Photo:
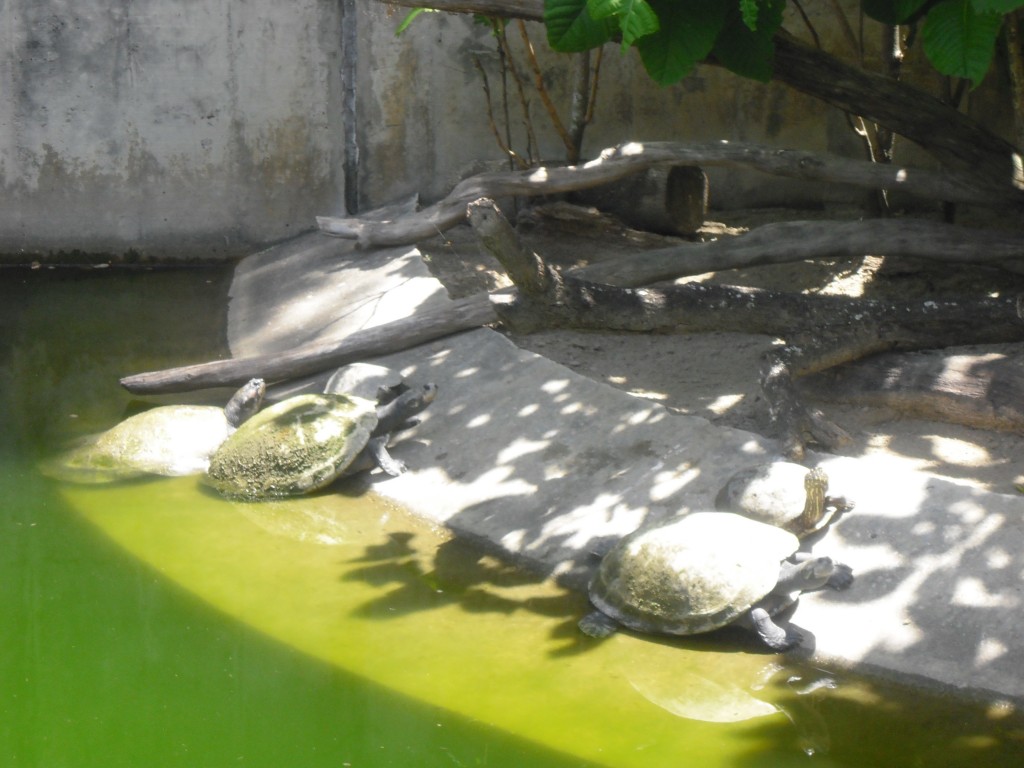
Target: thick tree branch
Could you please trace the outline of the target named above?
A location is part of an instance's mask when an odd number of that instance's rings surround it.
[[[994,230],[980,230],[925,220],[908,218],[855,221],[816,220],[769,223],[742,235],[697,243],[686,243],[592,264],[575,271],[574,275],[590,281],[622,286],[640,286],[707,272],[825,258],[856,258],[871,254],[893,257],[910,257],[950,263],[997,264],[1019,260],[1024,268],[1024,233]]]
[[[610,183],[646,169],[662,165],[682,165],[739,167],[797,179],[896,190],[932,199],[998,205],[1015,203],[1008,195],[974,187],[944,173],[878,164],[821,153],[773,148],[758,145],[721,141],[701,144],[683,144],[671,142],[629,143],[606,149],[594,160],[577,166],[543,167],[530,170],[486,173],[467,178],[458,184],[444,200],[421,211],[395,219],[375,221],[364,218],[317,217],[318,227],[326,234],[357,240],[364,245],[395,245],[412,243],[435,235],[463,221],[467,204],[481,197],[545,195],[578,190]],[[1024,210],[1023,194],[1016,202]]]

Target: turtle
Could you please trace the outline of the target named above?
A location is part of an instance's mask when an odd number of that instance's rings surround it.
[[[776,622],[771,618],[794,603],[801,592],[826,587],[845,590],[853,581],[852,569],[829,558],[797,552],[801,542],[789,531],[730,512],[694,511],[662,525],[639,530],[625,537],[605,555],[589,587],[589,598],[595,610],[578,621],[581,632],[594,637],[605,637],[621,626],[643,633],[670,635],[696,635],[734,624],[753,630],[767,649],[781,652],[797,646],[803,638],[796,629]]]
[[[427,384],[404,393],[388,403],[380,405],[368,399],[339,394],[307,394],[289,398],[267,408],[248,421],[220,446],[211,459],[204,482],[228,498],[256,500],[302,495],[324,487],[343,475],[376,465],[392,476],[405,472],[405,464],[390,456],[386,446],[391,433],[411,427],[417,422],[411,418],[429,405],[436,396],[437,385]]]
[[[827,495],[829,479],[826,473],[821,467],[809,469],[791,462],[775,461],[740,470],[729,479],[716,497],[715,505],[718,510],[734,512],[784,529],[802,538],[821,530],[830,523],[835,515],[853,508],[853,503],[845,498]]]
[[[266,391],[264,379],[253,378],[235,392],[224,407],[205,405],[173,405],[159,406],[134,415],[101,434],[92,436],[71,449],[44,464],[42,471],[59,479],[82,483],[107,483],[139,477],[148,474],[175,476],[200,474],[206,471],[210,458],[223,441],[259,409]]]

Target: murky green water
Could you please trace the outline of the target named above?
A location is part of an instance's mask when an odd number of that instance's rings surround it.
[[[0,500],[0,765],[59,766],[616,766],[1018,766],[1024,761],[1024,720],[1008,706],[966,704],[857,681],[708,642],[672,645],[621,634],[601,643],[580,637],[573,624],[585,607],[582,598],[516,572],[373,499],[351,497],[351,487],[297,502],[261,505],[231,504],[202,491],[194,479],[154,480],[104,488],[57,485],[37,475],[36,460],[69,437],[110,426],[131,406],[115,382],[124,373],[205,359],[219,348],[226,276],[217,272],[62,277],[12,271],[0,273],[2,421]]]

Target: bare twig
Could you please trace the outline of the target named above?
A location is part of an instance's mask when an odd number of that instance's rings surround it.
[[[520,156],[502,137],[499,129],[494,118],[492,98],[487,75],[478,57],[474,55],[473,62],[481,77],[486,105],[486,114],[489,127],[501,151],[521,170],[529,167],[529,163]]]
[[[559,116],[556,108],[544,83],[544,78],[525,24],[522,20],[517,20],[518,28],[524,44],[527,55],[527,59],[533,72],[536,89],[548,114],[553,126],[564,144],[568,155],[578,154],[572,139]]]

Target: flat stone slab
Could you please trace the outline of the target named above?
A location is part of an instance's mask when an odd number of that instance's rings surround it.
[[[576,588],[583,588],[603,552],[623,534],[687,510],[711,507],[719,488],[735,470],[773,458],[774,442],[753,433],[718,427],[701,418],[674,414],[656,403],[636,398],[520,348],[490,329],[478,329],[377,360],[400,370],[413,382],[437,382],[440,394],[419,425],[391,451],[411,468],[398,478],[374,477],[374,490],[411,510]],[[802,599],[792,621],[805,632],[805,649],[823,662],[1024,699],[1024,622],[1020,621],[1024,572],[1024,501],[910,470],[896,458],[849,459],[819,455],[808,458],[829,471],[832,492],[848,495],[857,507],[834,524],[813,550],[851,564],[858,578],[848,591],[811,593]],[[345,334],[351,307],[379,295],[372,316],[353,320],[358,328],[406,316],[423,303],[448,300],[412,250],[361,253],[350,249],[341,258],[314,235],[309,249],[293,248],[286,256],[259,254],[242,263],[232,294],[230,340],[236,354],[266,353],[308,337],[312,328]],[[238,311],[255,306],[273,313],[273,325]]]

